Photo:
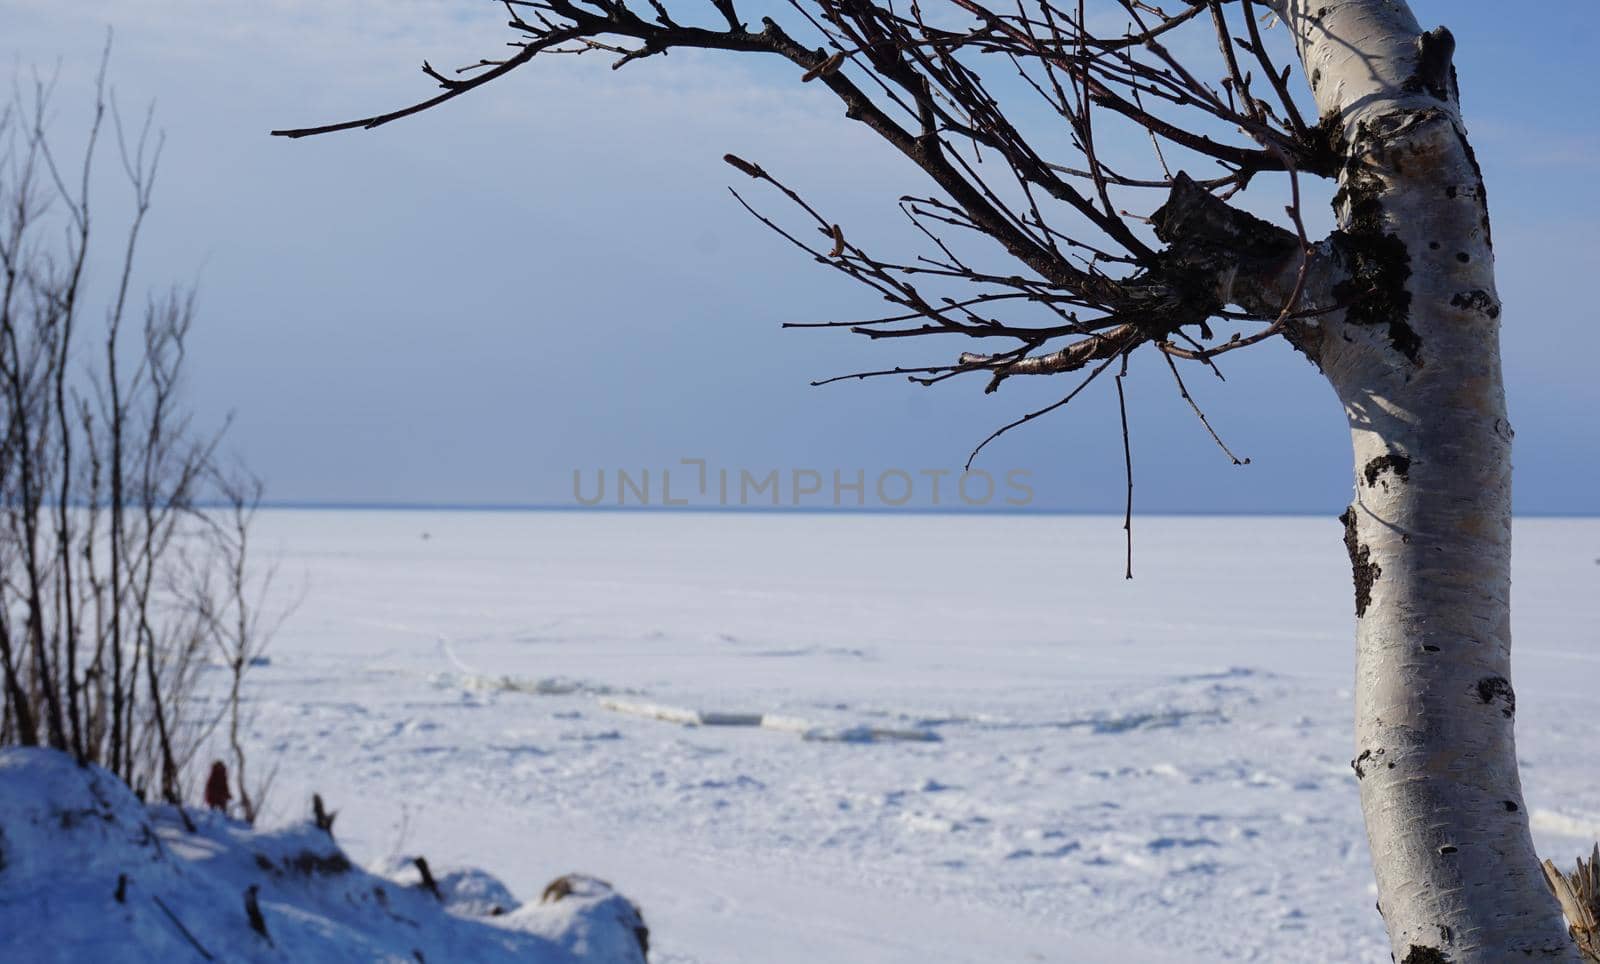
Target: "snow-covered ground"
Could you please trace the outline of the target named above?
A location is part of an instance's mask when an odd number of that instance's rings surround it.
[[[1135,581],[1122,581],[1120,518],[1007,516],[269,511],[261,539],[282,557],[280,581],[307,589],[255,679],[254,763],[278,762],[277,808],[297,815],[314,789],[339,810],[340,843],[369,866],[418,851],[437,864],[482,865],[525,897],[569,869],[607,878],[643,908],[657,964],[1036,961],[1386,961],[1350,764],[1351,577],[1334,518],[1136,518]],[[1600,782],[1594,778],[1594,694],[1600,690],[1600,520],[1522,520],[1516,532],[1517,695],[1526,791],[1542,852],[1565,864],[1600,833]]]
[[[80,766],[67,754],[46,749],[0,747],[0,960],[33,964],[167,964],[214,961],[236,964],[426,964],[430,961],[482,964],[644,964],[648,939],[636,908],[602,882],[582,877],[521,904],[500,882],[478,870],[435,874],[431,891],[420,887],[422,864],[383,878],[353,865],[329,835],[306,820],[274,830],[252,828],[217,813],[142,805],[122,782],[100,767]]]

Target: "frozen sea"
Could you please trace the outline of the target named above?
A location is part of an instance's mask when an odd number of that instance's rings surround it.
[[[1120,517],[271,510],[261,516],[259,543],[278,560],[280,597],[304,592],[254,679],[253,762],[278,764],[277,816],[297,815],[314,789],[339,810],[339,838],[356,859],[375,865],[404,852],[487,868],[526,900],[558,874],[579,869],[609,880],[643,906],[658,964],[933,964],[937,962],[1387,961],[1351,769],[1352,596],[1339,525],[1333,518],[1137,517],[1133,582],[1123,581]],[[1600,520],[1522,519],[1517,523],[1514,577],[1519,740],[1527,798],[1542,854],[1566,864],[1600,834],[1594,703],[1600,680]]]

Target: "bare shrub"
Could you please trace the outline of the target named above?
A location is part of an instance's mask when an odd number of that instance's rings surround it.
[[[136,295],[135,257],[153,196],[163,141],[147,112],[136,126],[126,123],[106,82],[103,58],[81,153],[69,160],[57,151],[49,123],[55,79],[37,76],[13,85],[13,97],[0,111],[0,463],[0,743],[49,746],[106,766],[138,791],[180,803],[188,767],[210,732],[225,718],[243,791],[244,760],[237,736],[240,678],[264,645],[246,558],[246,532],[261,490],[219,470],[216,452],[223,428],[198,426],[182,395],[187,340],[195,317],[194,292],[178,288]],[[105,152],[113,153],[132,206],[120,233],[103,243],[99,213],[91,206]],[[219,647],[231,675],[221,714],[199,697],[208,654]],[[90,286],[96,273],[108,276],[109,286]],[[244,806],[252,817],[255,795]]]

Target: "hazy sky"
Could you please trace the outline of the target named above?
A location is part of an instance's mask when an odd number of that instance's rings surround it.
[[[112,75],[125,106],[155,99],[168,142],[142,266],[147,284],[198,280],[202,315],[193,343],[192,396],[204,413],[237,412],[231,444],[265,476],[277,501],[570,504],[574,469],[661,468],[691,457],[728,469],[854,471],[954,469],[991,429],[1065,392],[1067,382],[1015,379],[987,397],[978,378],[925,389],[897,380],[808,388],[812,378],[906,361],[939,362],[966,345],[870,344],[843,333],[780,331],[780,321],[870,317],[882,303],[794,252],[741,211],[725,189],[742,177],[719,161],[730,150],[780,173],[859,236],[911,245],[893,199],[929,188],[921,174],[844,118],[832,96],[781,68],[730,55],[672,53],[613,73],[598,58],[550,58],[447,107],[380,130],[292,142],[267,136],[268,129],[348,119],[430,94],[417,64],[458,65],[491,55],[509,38],[503,8],[486,0],[118,0],[0,0],[0,54],[11,68],[61,65],[58,119],[63,138],[80,127],[105,26],[116,27]],[[1600,9],[1590,0],[1550,0],[1514,6],[1491,0],[1412,0],[1421,21],[1454,29],[1465,111],[1489,189],[1505,324],[1505,354],[1517,446],[1516,506],[1526,513],[1600,513],[1600,393],[1586,349],[1600,316],[1589,287],[1600,260],[1594,172],[1600,160],[1600,113],[1581,77],[1600,33]],[[1230,466],[1189,413],[1156,356],[1136,357],[1129,383],[1138,507],[1148,511],[1337,512],[1350,495],[1349,447],[1340,410],[1312,366],[1281,345],[1229,355],[1227,385],[1194,372],[1188,381],[1225,437],[1253,465]],[[1028,469],[1037,507],[1120,510],[1124,482],[1110,381],[1061,412],[996,442],[979,462],[997,475]],[[1316,183],[1313,204],[1323,224],[1331,186]],[[758,190],[746,196],[787,217],[780,199]]]

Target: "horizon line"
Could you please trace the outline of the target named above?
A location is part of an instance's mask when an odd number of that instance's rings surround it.
[[[496,502],[291,500],[262,500],[261,509],[314,511],[475,512],[535,512],[680,514],[831,515],[1092,516],[1121,516],[1122,509],[1092,509],[935,505],[903,506],[825,506],[617,505],[584,506],[580,504]],[[1157,509],[1134,513],[1142,516],[1211,517],[1286,517],[1338,519],[1338,511],[1295,509],[1246,511],[1195,509]],[[1600,517],[1598,512],[1548,511],[1513,511],[1513,517],[1590,519]]]

